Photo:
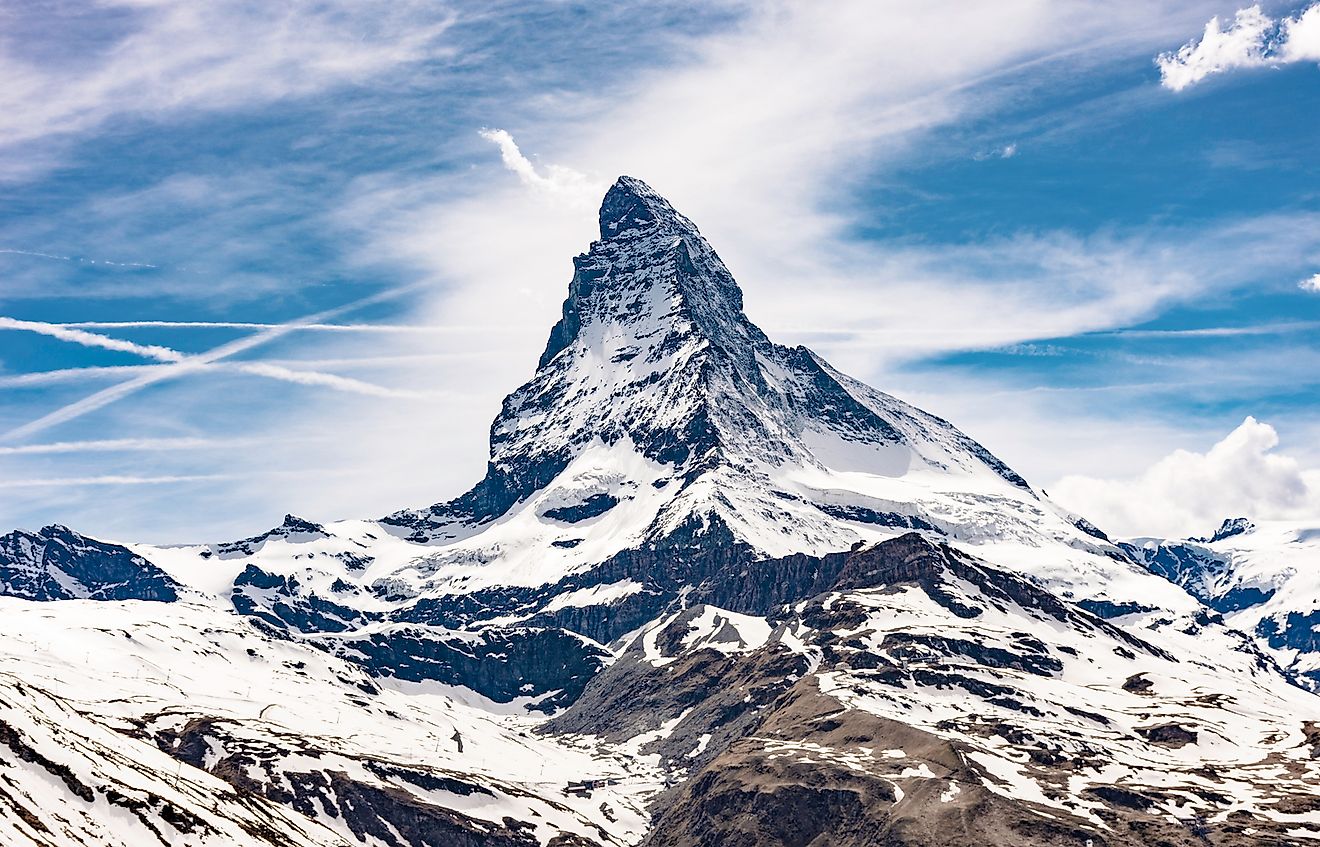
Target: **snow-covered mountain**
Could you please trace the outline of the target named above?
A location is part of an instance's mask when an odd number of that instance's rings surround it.
[[[438,547],[412,587],[452,591],[477,582],[536,584],[617,551],[719,526],[763,556],[831,552],[916,527],[969,543],[1065,544],[1080,551],[1077,562],[1108,547],[1092,528],[1079,528],[990,452],[945,421],[850,379],[804,347],[788,348],[773,344],[744,314],[741,291],[720,259],[693,224],[641,181],[623,176],[607,193],[600,211],[600,240],[576,260],[568,297],[532,380],[507,397],[492,427],[489,473],[471,491],[454,501],[386,517],[386,523],[408,529],[408,538]],[[479,560],[479,573],[464,566]]]
[[[1171,539],[1138,538],[1121,545],[1152,571],[1179,585],[1209,607],[1223,614],[1233,626],[1256,637],[1262,648],[1272,653],[1281,664],[1312,689],[1320,689],[1320,518],[1312,522],[1256,522],[1241,517],[1226,520],[1210,537]]]
[[[377,519],[317,523],[293,516],[252,539],[168,548],[91,540],[58,526],[0,537],[0,740],[13,755],[0,763],[0,830],[12,844],[233,843],[437,845],[736,844],[1288,844],[1320,837],[1320,698],[1289,681],[1269,643],[1232,627],[1210,593],[1153,565],[1159,547],[1112,543],[1088,522],[1065,511],[953,425],[840,374],[808,349],[777,346],[745,317],[739,286],[694,225],[642,182],[623,176],[604,197],[599,240],[575,260],[567,301],[531,381],[508,396],[492,427],[488,474],[462,498]]]

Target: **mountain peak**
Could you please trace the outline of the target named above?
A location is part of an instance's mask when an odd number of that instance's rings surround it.
[[[689,229],[693,228],[692,224],[672,207],[668,201],[642,180],[625,175],[619,177],[606,193],[599,212],[599,223],[601,238],[608,239],[630,230],[656,223],[673,223]]]
[[[1226,518],[1209,540],[1211,543],[1235,536],[1245,534],[1255,529],[1255,525],[1246,517]]]
[[[590,251],[574,258],[574,274],[560,320],[553,328],[538,367],[543,368],[559,353],[575,343],[586,325],[629,327],[644,337],[620,345],[640,348],[655,342],[657,334],[667,336],[698,323],[704,332],[750,325],[742,312],[742,294],[735,281],[693,223],[641,179],[621,175],[604,196],[600,210],[601,239],[591,245]]]
[[[575,259],[567,297],[531,380],[506,398],[491,428],[487,476],[458,500],[391,516],[389,522],[413,528],[418,539],[457,538],[519,506],[542,528],[566,524],[556,514],[609,522],[603,515],[645,514],[630,527],[635,540],[666,538],[686,526],[725,526],[766,553],[845,549],[876,526],[940,531],[917,504],[898,504],[888,480],[918,469],[931,471],[954,489],[1009,485],[1012,498],[1037,499],[1025,481],[982,447],[945,422],[844,376],[807,349],[777,346],[746,316],[738,283],[700,231],[645,182],[623,175],[607,192],[600,208],[601,238]],[[850,483],[835,473],[865,473],[871,481]],[[845,483],[864,488],[845,494]]]

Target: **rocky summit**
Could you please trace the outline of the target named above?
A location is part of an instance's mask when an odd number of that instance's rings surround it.
[[[1310,844],[1320,837],[1320,698],[1315,695],[1319,590],[1300,564],[1320,530],[1231,519],[1207,539],[1115,539],[1061,507],[954,425],[842,374],[809,349],[776,345],[745,316],[741,288],[697,227],[642,181],[621,176],[600,205],[600,238],[574,260],[568,295],[531,380],[507,396],[491,428],[488,473],[460,498],[375,519],[317,522],[290,515],[272,530],[247,539],[173,547],[93,540],[61,526],[0,536],[0,844],[12,845],[388,845],[402,847],[649,845],[937,846]]]

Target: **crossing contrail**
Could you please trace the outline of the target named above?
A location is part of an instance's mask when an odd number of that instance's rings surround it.
[[[10,442],[30,436],[54,426],[80,417],[123,399],[157,383],[199,371],[214,363],[272,341],[306,325],[319,323],[373,304],[396,298],[417,289],[420,285],[410,285],[383,292],[337,307],[312,314],[288,323],[276,325],[249,336],[226,343],[201,353],[174,360],[139,376],[101,390],[0,435],[0,442]],[[337,378],[345,381],[336,387],[359,381]],[[379,386],[374,387],[382,393],[390,390]],[[271,376],[269,371],[261,375]]]

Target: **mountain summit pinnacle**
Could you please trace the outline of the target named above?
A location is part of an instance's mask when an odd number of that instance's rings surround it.
[[[542,368],[578,338],[585,325],[635,325],[647,304],[652,307],[650,337],[662,327],[682,330],[696,326],[712,337],[732,329],[760,334],[742,314],[742,293],[734,279],[694,224],[642,180],[621,175],[605,195],[599,213],[601,236],[588,253],[574,258],[575,271],[560,321],[554,327],[538,366]]]
[[[917,489],[887,482],[914,473],[928,485],[1008,491],[1007,496],[1035,503],[1038,498],[1022,478],[951,424],[844,376],[806,348],[777,346],[745,316],[739,284],[695,225],[640,179],[623,176],[606,193],[600,211],[601,239],[576,258],[567,296],[532,380],[508,396],[491,427],[487,477],[461,498],[420,512],[400,512],[387,520],[411,528],[417,541],[461,538],[496,519],[532,511],[538,522],[631,515],[612,540],[639,544],[715,527],[767,554],[846,549],[874,527],[931,528],[938,526],[919,503],[899,501]],[[960,506],[959,520],[976,520],[977,507]]]
[[[661,196],[642,180],[625,175],[619,177],[605,195],[599,213],[599,224],[601,239],[608,239],[628,230],[655,223],[677,225],[684,229],[695,230],[695,226],[678,212]]]

